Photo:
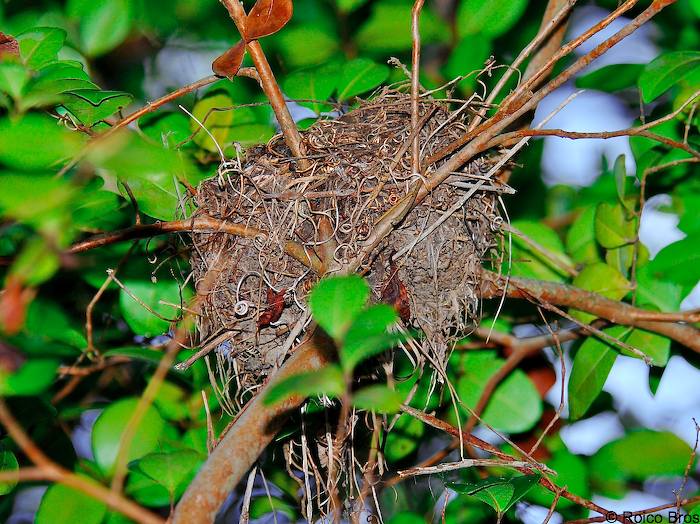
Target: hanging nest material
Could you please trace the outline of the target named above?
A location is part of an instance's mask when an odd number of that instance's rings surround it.
[[[335,120],[321,120],[302,134],[311,167],[301,172],[281,137],[248,151],[244,162],[224,164],[218,176],[201,183],[197,198],[197,212],[262,231],[253,238],[236,237],[221,233],[194,233],[192,263],[196,283],[210,270],[217,272],[215,283],[204,300],[198,328],[203,345],[214,340],[217,352],[230,358],[240,385],[260,384],[263,378],[282,362],[308,319],[305,302],[309,291],[318,278],[317,270],[340,271],[359,254],[375,223],[409,191],[417,176],[411,170],[411,96],[388,88],[365,104]],[[361,269],[372,286],[376,299],[395,304],[404,322],[416,326],[426,334],[425,344],[436,363],[445,364],[449,343],[475,324],[479,309],[480,267],[494,246],[494,233],[501,221],[496,207],[498,187],[493,181],[474,192],[474,184],[483,179],[491,162],[483,157],[466,166],[424,199],[363,263]],[[425,95],[420,102],[420,140],[422,157],[426,157],[465,133],[469,111],[450,112],[448,105]],[[473,193],[464,205],[416,245],[415,240],[468,192]],[[423,176],[430,176],[434,165]]]

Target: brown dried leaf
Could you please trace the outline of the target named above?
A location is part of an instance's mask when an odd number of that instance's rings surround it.
[[[31,288],[25,288],[22,283],[18,278],[10,276],[6,281],[4,290],[0,295],[0,328],[5,334],[10,335],[16,334],[24,325],[27,307],[33,298],[35,291]]]
[[[260,316],[258,320],[258,328],[266,327],[275,322],[278,321],[282,314],[285,304],[284,297],[287,290],[283,289],[278,293],[271,289],[267,289],[267,307],[263,313]]]
[[[245,41],[241,40],[213,61],[212,70],[217,76],[224,77],[231,79],[236,76],[242,64],[245,52]]]
[[[246,26],[246,36],[249,41],[257,39],[277,32],[288,23],[292,16],[293,10],[293,5],[292,0],[257,0],[247,17]]]
[[[11,56],[15,56],[19,57],[19,45],[16,39],[9,35],[0,32],[0,58],[1,58],[7,55]]]

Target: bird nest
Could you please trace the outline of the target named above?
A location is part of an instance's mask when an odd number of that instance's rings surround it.
[[[500,223],[496,183],[482,184],[491,162],[487,157],[474,160],[422,199],[371,253],[362,253],[378,221],[396,204],[408,196],[419,177],[429,178],[438,163],[419,176],[411,168],[411,96],[396,90],[385,89],[370,101],[334,120],[321,120],[301,134],[309,164],[302,170],[280,136],[268,143],[248,150],[244,161],[225,163],[217,176],[201,183],[196,199],[197,213],[245,226],[251,235],[239,236],[215,232],[193,234],[192,260],[195,282],[202,283],[205,274],[215,273],[202,300],[198,327],[202,345],[208,344],[230,364],[239,386],[260,384],[265,376],[281,364],[309,322],[306,299],[319,274],[346,271],[358,257],[363,258],[359,268],[371,284],[375,300],[393,304],[406,324],[413,325],[425,334],[423,342],[435,362],[444,364],[450,343],[474,325],[478,316],[482,264],[495,246],[495,233]],[[424,95],[419,103],[421,158],[427,157],[466,133],[469,111],[452,112],[448,104]]]

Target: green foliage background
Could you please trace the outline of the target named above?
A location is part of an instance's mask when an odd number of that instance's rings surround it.
[[[90,137],[106,131],[121,116],[148,100],[143,84],[152,72],[186,67],[158,51],[186,38],[214,57],[239,38],[217,0],[69,0],[65,2],[12,0],[0,4],[0,30],[18,39],[21,58],[0,58],[0,275],[5,287],[0,392],[31,436],[52,459],[74,471],[109,482],[121,433],[162,353],[163,339],[192,293],[187,286],[187,254],[182,242],[165,238],[100,248],[84,254],[66,254],[67,247],[87,235],[131,226],[136,204],[144,222],[185,218],[193,211],[182,195],[217,171],[220,143],[227,158],[236,154],[236,148],[266,141],[275,133],[271,112],[255,83],[248,79],[222,80],[179,102],[210,128],[216,143],[173,104],[139,120],[139,131],[116,136],[86,149]],[[521,156],[511,182],[519,193],[507,201],[513,229],[512,274],[573,285],[652,310],[675,311],[700,278],[700,173],[695,163],[682,163],[647,176],[644,170],[690,156],[639,136],[630,139],[637,166],[637,181],[624,175],[624,158],[609,166],[601,162],[601,176],[590,188],[544,187],[539,170],[541,147],[537,141]],[[392,55],[410,64],[410,2],[402,0],[296,0],[294,18],[284,30],[261,41],[285,93],[318,115],[299,123],[304,127],[340,103],[350,107],[378,86],[405,79],[401,70],[385,64]],[[131,454],[125,493],[139,503],[167,515],[207,455],[206,411],[200,391],[207,391],[216,432],[232,419],[218,404],[202,364],[187,372],[171,372],[139,427]],[[490,55],[507,64],[538,31],[545,2],[463,0],[427,5],[421,19],[425,66],[420,80],[428,88],[481,68]],[[656,19],[661,56],[649,65],[612,65],[578,79],[578,86],[622,94],[634,111],[644,101],[649,119],[669,113],[700,88],[700,0],[680,0]],[[570,453],[555,431],[545,439],[542,460],[560,473],[557,482],[577,495],[619,497],[649,477],[682,475],[690,459],[690,447],[674,435],[630,425],[624,435],[587,458]],[[521,499],[548,506],[553,496],[528,480],[484,482],[469,470],[453,486],[459,494],[447,507],[447,522],[491,522],[495,511],[513,521],[515,502]],[[519,368],[498,387],[483,415],[485,422],[523,442],[540,434],[553,408],[544,404],[531,376]],[[609,340],[590,338],[573,346],[573,368],[569,385],[569,417],[562,424],[612,408],[610,397],[600,391],[621,349]],[[649,260],[637,237],[641,178],[645,178],[645,198],[667,192],[686,236]],[[375,390],[355,395],[356,406],[394,413],[412,385],[419,384],[412,405],[453,421],[448,394],[429,397],[429,377],[412,376],[409,363],[397,355],[396,368],[407,378],[392,391]],[[110,522],[119,518],[100,502],[56,484],[44,494],[36,522]],[[488,380],[505,362],[496,350],[455,351],[448,372],[465,404],[475,405]],[[415,463],[420,448],[439,433],[404,414],[381,444],[393,470]],[[698,357],[666,338],[637,329],[613,327],[604,332],[640,350],[652,363],[652,392],[671,355],[680,354],[697,367]],[[397,488],[382,499],[384,518],[393,524],[424,521],[437,500],[426,483]],[[296,485],[287,478],[279,454],[270,453],[262,465],[280,491],[272,505],[292,518],[300,517]],[[688,132],[688,143],[697,150],[700,115],[691,105],[655,131],[678,141]],[[102,409],[91,437],[94,460],[77,458],[69,437],[84,411]],[[56,396],[66,386],[65,365],[98,363],[101,358],[121,358],[124,363],[81,379],[69,393]],[[343,393],[343,380],[360,360],[351,361],[304,385],[306,393]],[[110,282],[94,311],[94,347],[85,339],[85,309],[107,276],[106,269],[119,267],[120,287]],[[0,442],[0,470],[10,471],[28,463],[7,437]],[[350,345],[352,319],[316,319],[342,345]],[[522,306],[507,304],[495,329],[507,333],[526,316]],[[8,519],[17,489],[7,483],[0,486],[0,520]],[[569,519],[586,516],[585,511],[562,499],[556,508]],[[459,94],[466,97],[478,87],[474,75],[459,82]],[[253,516],[271,511],[267,497],[253,500]],[[351,284],[340,296],[362,296],[361,284]],[[619,2],[602,0],[595,4],[612,9]],[[587,313],[571,313],[584,322],[594,320]],[[555,263],[527,238],[556,256]],[[240,105],[233,111],[210,111]],[[322,304],[313,313],[330,311]],[[508,472],[493,470],[494,479]]]

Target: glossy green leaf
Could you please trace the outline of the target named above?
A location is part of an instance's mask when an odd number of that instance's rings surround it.
[[[132,102],[133,96],[127,93],[116,91],[104,91],[97,89],[86,89],[73,89],[63,95],[62,104],[85,125],[91,126],[113,115],[117,112],[124,108]]]
[[[550,258],[549,254],[555,257],[563,264],[568,264],[569,260],[565,253],[564,245],[555,231],[543,224],[532,221],[520,220],[512,222],[512,227],[526,237],[530,242],[515,233],[511,234],[512,252],[510,259],[511,273],[516,276],[554,281],[563,281],[567,274]],[[507,257],[504,261],[504,269],[508,267],[508,261]]]
[[[339,79],[337,84],[338,98],[341,101],[347,100],[352,97],[370,91],[382,84],[387,78],[389,74],[389,70],[387,66],[365,58],[358,58],[343,64]]]
[[[290,520],[295,520],[296,518],[295,508],[290,504],[279,498],[263,496],[255,498],[251,501],[250,508],[250,515],[251,519],[257,519],[261,518],[265,515],[272,513],[286,515]]]
[[[575,287],[594,292],[614,300],[620,300],[630,291],[631,287],[629,281],[616,269],[604,263],[594,263],[585,267],[574,279],[572,283]],[[591,322],[595,317],[591,314],[575,311],[572,315],[584,322]]]
[[[411,11],[410,4],[399,2],[384,1],[386,2],[375,2],[372,6],[372,11],[370,16],[359,29],[354,39],[361,52],[371,53],[384,58],[389,54],[410,50],[412,45],[411,30]],[[426,5],[421,13],[419,25],[422,44],[441,43],[448,43],[450,33],[448,25]]]
[[[167,331],[171,323],[179,317],[179,309],[172,305],[180,306],[182,300],[179,283],[170,278],[166,278],[155,283],[147,280],[128,280],[124,282],[125,289],[120,290],[120,308],[125,320],[134,333],[146,336],[154,336],[159,335]]]
[[[136,462],[132,467],[138,470],[165,488],[173,499],[177,498],[184,490],[191,481],[204,458],[194,450],[185,449],[169,452],[149,453]]]
[[[583,343],[576,353],[572,365],[568,386],[569,410],[569,419],[577,420],[584,416],[600,393],[613,366],[618,354],[615,348],[607,342],[590,335]],[[614,337],[620,336],[628,329],[623,327],[615,327],[604,332]]]
[[[640,329],[634,329],[626,339],[627,344],[639,350],[650,358],[652,365],[659,366],[666,366],[670,355],[671,340],[664,336]],[[639,356],[623,348],[621,348],[622,353],[639,359]]]
[[[30,113],[17,120],[6,118],[0,119],[0,162],[10,168],[29,170],[39,170],[55,166],[74,155],[85,141],[84,135],[70,131],[64,127],[55,119],[47,115],[36,113]]]
[[[396,391],[389,388],[385,385],[378,384],[363,388],[354,393],[352,398],[352,402],[355,407],[369,411],[375,411],[379,413],[393,414],[399,411],[403,402],[403,396]]]
[[[683,296],[687,295],[694,287],[700,279],[700,252],[697,248],[700,244],[700,232],[696,232],[679,241],[673,243],[661,250],[648,265],[649,276],[655,279],[680,285]]]
[[[664,53],[648,64],[640,76],[638,81],[642,94],[644,102],[648,103],[654,100],[673,86],[695,71],[700,67],[700,52],[696,51],[676,51]]]
[[[214,152],[218,152],[218,147],[225,148],[231,133],[231,126],[233,125],[235,112],[229,109],[233,106],[233,101],[227,93],[217,91],[205,97],[196,104],[193,110],[193,114],[210,133],[206,133],[195,120],[191,120],[190,125],[190,129],[192,133],[197,132],[194,139],[195,143],[208,151]]]
[[[66,8],[68,15],[79,21],[80,49],[89,57],[95,57],[103,54],[111,50],[121,43],[128,35],[131,28],[133,17],[132,0],[103,0],[96,2],[89,0],[70,0]]]
[[[461,39],[452,51],[446,64],[443,71],[447,78],[451,79],[478,71],[482,69],[486,61],[492,55],[492,43],[489,39],[476,35],[467,35]],[[472,74],[458,84],[461,89],[473,90],[477,83],[477,74]]]
[[[630,244],[635,241],[637,220],[620,204],[611,204],[604,202],[599,204],[596,210],[595,221],[595,226],[596,238],[601,246],[609,249],[616,248]]]
[[[17,459],[12,451],[0,447],[0,473],[6,474],[17,471],[19,469],[19,465]],[[12,492],[18,483],[18,479],[0,482],[0,496],[6,495]]]
[[[336,0],[336,4],[339,10],[344,13],[349,13],[357,9],[366,4],[368,0]]]
[[[120,445],[121,438],[140,400],[136,398],[123,398],[107,407],[96,420],[91,437],[92,448],[95,461],[102,471],[109,475],[113,473]],[[133,435],[127,456],[129,462],[140,458],[158,448],[165,428],[165,422],[155,408],[151,406],[146,411]]]
[[[457,27],[460,35],[476,34],[485,37],[496,37],[503,34],[516,24],[525,11],[528,4],[527,0],[464,0],[459,3],[457,14]]]
[[[571,256],[574,261],[580,263],[586,263],[599,262],[600,258],[595,238],[595,221],[596,209],[593,205],[583,210],[571,226],[567,232],[565,241],[567,253]]]
[[[274,36],[282,62],[290,69],[294,69],[322,64],[336,54],[340,47],[340,40],[333,29],[304,23],[300,25],[287,27]],[[298,51],[304,48],[304,52]]]
[[[507,479],[505,478],[487,478],[475,483],[448,483],[449,487],[460,493],[474,497],[492,507],[500,518],[509,509],[526,495],[538,482],[541,476],[537,475],[524,475]]]
[[[492,395],[482,415],[483,421],[500,431],[511,433],[519,433],[531,429],[538,421],[542,413],[542,403],[539,393],[532,382],[522,370],[516,369],[501,382]],[[505,361],[497,357],[494,351],[469,351],[462,357],[462,366],[463,374],[457,385],[457,391],[463,404],[472,408],[476,406],[490,377],[495,374]]]
[[[658,279],[653,275],[648,264],[637,271],[637,297],[638,305],[642,307],[651,307],[656,310],[663,311],[678,311],[683,298],[683,285],[672,282]]]
[[[354,320],[363,309],[369,297],[370,291],[368,284],[360,277],[356,275],[340,277],[332,277],[321,280],[312,291],[308,301],[314,318],[325,331],[339,343]]]
[[[53,484],[45,493],[41,500],[35,519],[35,524],[73,524],[77,523],[84,524],[100,524],[107,513],[107,507],[105,503],[92,497],[77,489],[60,484]]]
[[[81,66],[69,61],[57,61],[41,69],[36,77],[27,85],[19,105],[22,110],[37,107],[46,106],[59,103],[63,99],[62,95],[68,91],[86,89],[97,89],[96,85],[90,80],[88,75]]]
[[[38,69],[56,60],[59,51],[63,46],[66,36],[66,32],[62,29],[50,27],[35,27],[18,35],[16,38],[19,43],[21,58],[24,64],[34,69]]]
[[[614,64],[603,67],[576,79],[576,88],[593,89],[610,93],[636,86],[640,75],[645,67],[643,64]]]
[[[649,430],[637,430],[629,433],[620,439],[610,442],[601,448],[591,459],[591,467],[596,476],[605,475],[605,472],[614,469],[619,471],[626,479],[642,481],[650,476],[658,475],[663,476],[671,475],[682,476],[691,457],[692,450],[688,444],[671,432],[660,432]]]
[[[328,365],[318,371],[308,372],[294,375],[274,384],[266,395],[264,401],[266,405],[271,405],[285,400],[292,396],[298,395],[303,397],[318,395],[325,395],[329,397],[336,397],[341,395],[345,389],[345,380],[341,369],[336,365]]]
[[[39,395],[52,385],[57,378],[56,373],[59,363],[56,359],[33,358],[26,361],[17,371],[10,373],[0,369],[0,395],[5,396],[24,396]]]
[[[27,241],[23,246],[19,254],[14,260],[9,273],[17,277],[20,281],[27,285],[34,286],[41,284],[53,276],[60,266],[60,262],[55,249],[48,245],[47,241],[43,238],[39,236],[34,236]]]
[[[302,106],[310,108],[318,114],[332,109],[331,105],[322,103],[329,99],[334,92],[338,83],[340,72],[340,64],[333,62],[315,69],[297,71],[286,77],[283,83],[283,89],[286,95],[291,99],[298,100]],[[300,100],[311,100],[311,102],[304,102]]]
[[[156,508],[169,506],[172,501],[172,497],[166,488],[148,476],[136,469],[129,472],[125,488],[125,493],[131,498],[143,506]]]
[[[419,442],[425,431],[425,427],[422,422],[409,415],[404,413],[399,418],[391,431],[387,436],[384,451],[384,455],[389,462],[395,462],[404,459],[415,451],[418,447]]]
[[[394,308],[385,304],[376,304],[357,314],[347,332],[340,353],[340,359],[343,368],[347,373],[364,360],[381,353],[392,347],[405,338],[401,334],[388,332],[389,328],[398,321],[398,316]]]
[[[8,62],[0,63],[0,92],[5,92],[13,98],[16,99],[20,98],[26,84],[30,77],[30,73],[24,65],[18,63]]]

